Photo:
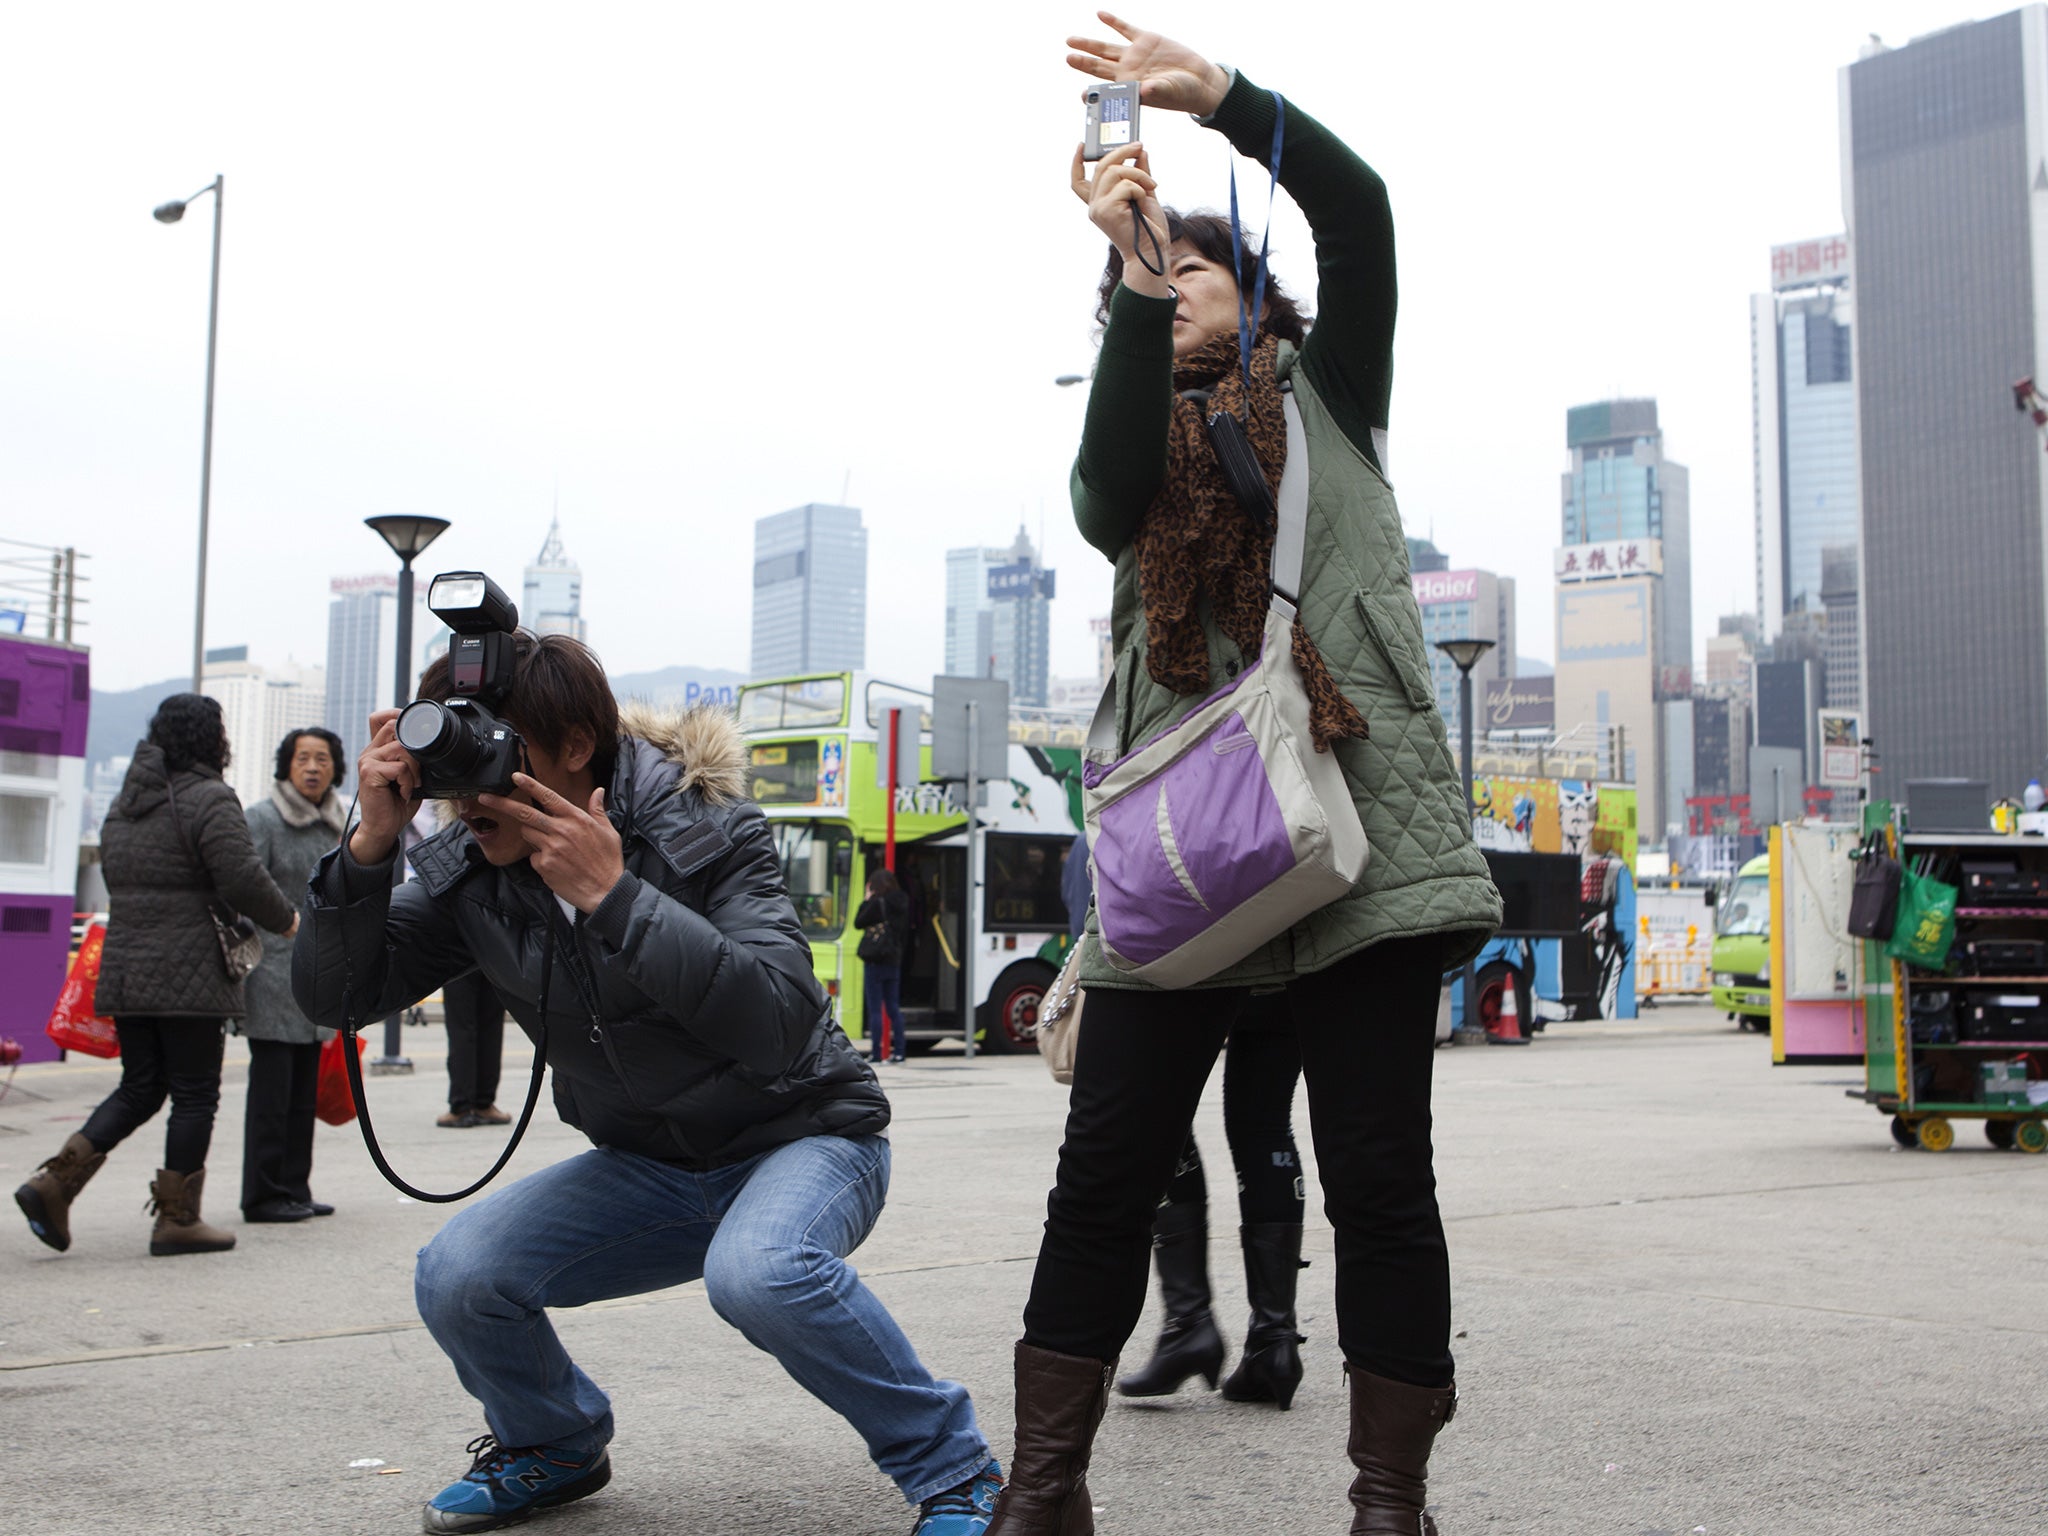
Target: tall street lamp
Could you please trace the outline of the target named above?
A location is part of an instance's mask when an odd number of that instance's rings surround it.
[[[208,549],[211,450],[212,446],[222,207],[224,176],[218,175],[213,181],[184,200],[167,202],[153,210],[153,217],[166,225],[180,222],[190,202],[210,192],[215,196],[205,394],[193,664],[193,692],[200,692],[203,680],[205,607]]]
[[[364,519],[366,525],[379,534],[401,561],[396,622],[396,656],[393,705],[401,709],[411,701],[414,680],[411,654],[414,582],[412,564],[450,524],[448,520],[434,517],[394,514]],[[373,1071],[387,1074],[410,1072],[413,1064],[402,1053],[403,1015],[394,1013],[385,1019],[383,1054],[371,1063]]]
[[[1460,672],[1460,714],[1461,766],[1464,812],[1469,826],[1472,814],[1473,792],[1474,727],[1471,670],[1483,655],[1495,645],[1493,640],[1467,638],[1438,641],[1435,647],[1450,657]],[[1489,1036],[1478,1020],[1474,963],[1468,958],[1462,969],[1462,1025],[1454,1034],[1455,1043],[1463,1045],[1487,1043]]]

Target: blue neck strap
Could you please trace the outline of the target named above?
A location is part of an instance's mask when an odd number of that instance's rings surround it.
[[[1252,296],[1248,306],[1245,298],[1242,268],[1242,240],[1234,161],[1230,169],[1230,207],[1233,265],[1239,300],[1239,330],[1241,361],[1246,387],[1247,412],[1252,391],[1251,356],[1258,317],[1263,310],[1268,274],[1268,254],[1273,205],[1276,199],[1284,136],[1284,100],[1277,91],[1272,91],[1275,117],[1270,156],[1271,177],[1268,215],[1256,266]]]

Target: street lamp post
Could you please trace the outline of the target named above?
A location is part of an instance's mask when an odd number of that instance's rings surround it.
[[[167,202],[153,210],[153,217],[163,224],[173,224],[181,220],[190,202],[210,192],[215,196],[203,432],[202,469],[196,587],[193,669],[193,692],[200,692],[203,680],[205,607],[208,551],[211,458],[213,427],[216,350],[223,193],[224,176],[220,175],[186,200]]]
[[[414,582],[412,563],[449,525],[448,520],[434,517],[394,514],[364,519],[366,525],[379,534],[401,560],[396,621],[396,653],[393,705],[401,709],[410,702],[414,683],[411,652]],[[391,1014],[385,1020],[383,1054],[371,1063],[372,1069],[385,1074],[410,1072],[413,1064],[402,1053],[403,1014]]]
[[[1481,657],[1495,645],[1494,641],[1482,639],[1453,639],[1436,642],[1436,647],[1450,657],[1460,672],[1460,712],[1461,770],[1464,812],[1469,826],[1472,814],[1473,792],[1474,727],[1471,670]],[[1475,974],[1473,962],[1469,958],[1463,966],[1461,982],[1462,1025],[1453,1035],[1454,1042],[1461,1045],[1485,1044],[1490,1038],[1478,1020]]]

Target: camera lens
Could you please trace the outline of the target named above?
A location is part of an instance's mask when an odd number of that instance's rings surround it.
[[[397,723],[398,743],[436,773],[459,776],[469,772],[481,756],[484,744],[479,740],[475,722],[433,700],[415,700],[402,712]]]

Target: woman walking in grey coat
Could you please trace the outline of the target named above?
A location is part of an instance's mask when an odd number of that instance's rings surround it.
[[[263,961],[245,982],[247,1013],[239,1028],[249,1038],[250,1066],[246,1098],[241,1206],[245,1221],[292,1222],[332,1214],[333,1206],[313,1200],[310,1187],[321,1032],[298,1009],[291,993],[291,938],[266,934]],[[257,856],[280,888],[295,898],[304,891],[317,862],[340,841],[348,811],[336,786],[345,759],[340,738],[325,729],[308,728],[289,732],[279,744],[270,796],[247,810],[246,819]]]
[[[225,1020],[245,1013],[244,987],[227,974],[209,908],[223,905],[280,934],[296,932],[298,913],[258,860],[236,796],[221,777],[230,755],[219,704],[212,699],[186,692],[166,699],[153,717],[102,832],[103,867],[109,894],[109,926],[95,997],[97,1009],[115,1019],[122,1065],[121,1085],[15,1195],[37,1238],[61,1252],[70,1246],[69,1206],[112,1149],[171,1101],[163,1167],[150,1187],[156,1222],[149,1250],[159,1256],[230,1249],[236,1238],[199,1217],[206,1161],[219,1095]]]

